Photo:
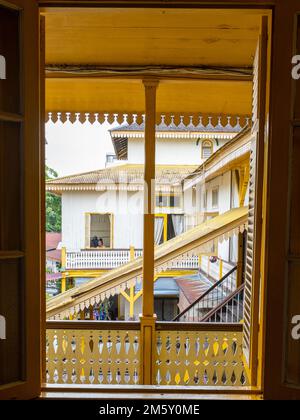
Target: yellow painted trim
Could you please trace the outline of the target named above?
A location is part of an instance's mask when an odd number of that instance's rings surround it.
[[[246,164],[240,169],[239,170],[240,177],[239,194],[239,202],[240,206],[244,206],[245,198],[249,182],[250,176],[250,168],[249,164],[244,163]]]
[[[130,307],[129,314],[130,318],[133,318],[134,316],[134,305],[135,301],[134,300],[134,287],[133,285],[130,289],[130,299],[129,304],[130,302]]]
[[[71,277],[76,278],[83,277],[92,278],[96,278],[112,270],[68,270],[64,272],[64,273],[66,277]]]
[[[119,293],[118,298],[118,319],[120,319],[120,299],[121,297]]]
[[[142,290],[138,292],[134,297],[134,302],[135,302],[142,296],[143,292]]]
[[[66,282],[66,275],[62,274],[61,285],[61,293],[67,292],[66,291],[67,289],[66,285],[67,287]]]
[[[165,277],[178,277],[186,275],[191,275],[196,274],[194,273],[198,271],[196,270],[178,270],[174,271],[168,271],[158,274],[156,274],[154,278],[154,282],[157,281],[158,278]]]
[[[129,303],[130,299],[130,296],[124,291],[120,291],[120,295],[122,295]]]
[[[67,255],[66,247],[62,247],[61,252],[61,265],[63,269],[66,267],[66,253]]]
[[[168,216],[167,214],[157,213],[159,214],[155,214],[155,218],[163,218],[164,220],[164,227],[163,238],[163,242],[166,242],[168,237]]]
[[[110,218],[110,247],[105,247],[101,249],[113,249],[114,247],[114,217],[115,219],[114,213],[110,212],[85,212],[84,214],[86,219],[86,216],[97,215],[108,215]],[[85,249],[89,250],[95,248],[87,247],[85,243]],[[89,234],[89,239],[90,237],[90,232]]]
[[[222,279],[223,275],[223,261],[224,260],[220,259],[219,274],[219,279]]]

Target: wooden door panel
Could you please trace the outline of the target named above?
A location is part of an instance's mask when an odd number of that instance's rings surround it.
[[[5,261],[0,261],[0,301],[1,313],[5,315],[6,321],[6,339],[4,345],[0,346],[1,351],[0,376],[0,385],[12,383],[24,380],[24,359],[22,356],[22,351],[24,344],[24,330],[23,326],[24,312],[24,300],[22,297],[22,275],[23,269],[21,259],[10,259]]]
[[[0,82],[0,108],[2,112],[13,113],[20,113],[21,104],[20,103],[20,79],[19,75],[20,63],[20,56],[19,52],[20,40],[19,36],[20,18],[20,11],[5,7],[0,3],[0,54],[5,57],[6,65],[6,78],[5,83]]]
[[[300,323],[300,226],[299,220],[300,210],[300,126],[294,129],[291,151],[290,168],[290,216],[289,239],[288,271],[287,290],[287,314],[286,318],[288,322],[286,342],[285,377],[285,381],[288,386],[299,387],[299,399],[300,397],[300,326],[298,327]]]
[[[22,250],[22,223],[21,219],[22,197],[22,190],[21,181],[22,177],[21,138],[21,129],[20,125],[12,122],[0,122],[0,197],[2,197],[1,204],[0,239],[0,250],[6,251],[11,250]]]
[[[21,399],[38,397],[40,390],[41,382],[40,371],[40,336],[41,300],[40,267],[41,223],[40,174],[40,135],[39,92],[40,88],[39,55],[39,18],[37,4],[33,1],[18,0],[4,1],[0,0],[0,54],[5,58],[6,78],[0,79],[0,255],[0,315],[5,321],[5,339],[0,339],[0,399],[16,398]]]
[[[261,256],[262,236],[263,190],[264,168],[264,154],[266,103],[267,67],[268,37],[268,17],[262,17],[261,32],[254,61],[253,92],[252,117],[252,136],[250,162],[249,197],[249,207],[248,226],[247,243],[245,267],[245,284],[243,348],[246,364],[249,370],[252,385],[256,385],[257,381],[258,339],[258,332],[260,301]]]

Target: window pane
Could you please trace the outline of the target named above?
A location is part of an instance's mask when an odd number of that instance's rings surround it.
[[[20,113],[20,101],[19,90],[20,86],[19,79],[20,68],[19,49],[19,12],[0,6],[0,53],[2,56],[2,73],[3,71],[3,65],[5,61],[6,79],[0,81],[0,111],[5,112],[16,113]]]
[[[21,207],[21,189],[20,185],[21,175],[20,146],[20,125],[14,123],[0,122],[0,197],[2,197],[0,209],[0,250],[17,250],[21,249],[21,219],[20,215]]]
[[[209,141],[203,141],[202,146],[202,159],[207,159],[212,155],[213,151],[213,147],[211,142]]]
[[[105,247],[110,248],[111,246],[111,216],[107,214],[91,214],[90,233],[90,246],[93,248],[101,248]]]
[[[6,339],[0,339],[0,385],[9,383],[24,379],[22,371],[22,331],[25,331],[22,327],[23,313],[23,302],[21,299],[22,293],[21,286],[22,282],[21,275],[21,264],[14,259],[9,261],[0,261],[0,315],[5,318],[6,324],[4,329],[3,317],[1,320],[2,332],[5,328],[6,335]]]

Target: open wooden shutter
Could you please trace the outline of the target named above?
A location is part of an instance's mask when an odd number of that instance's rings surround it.
[[[286,323],[286,330],[284,359],[284,377],[285,395],[289,398],[300,400],[300,338],[299,336],[300,326],[300,228],[299,218],[300,212],[300,113],[300,80],[297,79],[293,81],[295,93],[293,107],[293,119],[292,124],[293,133],[290,145],[289,174],[289,219],[287,264],[287,280],[285,281],[286,313],[285,321]],[[295,36],[296,54],[300,56],[300,10],[297,10],[297,14]],[[297,8],[300,9],[298,4]]]
[[[262,209],[263,187],[264,155],[264,144],[266,101],[267,54],[268,32],[268,21],[266,17],[262,17],[262,23],[261,34],[259,40],[254,61],[253,98],[253,104],[252,117],[253,121],[250,163],[249,199],[248,235],[247,242],[245,280],[244,319],[244,328],[243,347],[245,359],[251,373],[251,383],[255,386],[257,363],[258,316],[259,315],[260,281],[261,238],[262,234]]]
[[[0,80],[0,195],[1,199],[0,210],[0,314],[5,320],[6,339],[0,339],[0,399],[25,399],[34,398],[39,395],[41,382],[40,324],[41,314],[41,261],[39,257],[41,248],[41,203],[40,188],[41,176],[39,163],[41,149],[40,144],[39,75],[39,26],[38,9],[35,1],[21,0],[0,0],[0,53],[4,59],[7,77]]]

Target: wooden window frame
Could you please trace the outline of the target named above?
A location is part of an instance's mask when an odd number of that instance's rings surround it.
[[[262,306],[260,335],[260,345],[261,353],[260,364],[261,388],[264,388],[264,394],[266,398],[282,398],[291,396],[291,392],[282,381],[282,360],[283,348],[282,331],[285,327],[285,320],[282,311],[275,310],[285,301],[281,291],[282,279],[286,279],[286,230],[288,214],[288,206],[283,199],[279,207],[276,201],[279,197],[286,197],[288,189],[288,150],[282,150],[282,139],[291,139],[291,114],[289,106],[282,107],[282,103],[289,104],[292,99],[294,90],[290,75],[291,65],[290,60],[294,50],[291,44],[294,34],[294,28],[292,24],[293,15],[299,12],[299,2],[295,0],[231,0],[211,0],[208,7],[223,8],[272,8],[274,12],[272,66],[270,73],[271,78],[268,85],[271,91],[271,101],[268,107],[270,113],[268,117],[271,147],[266,146],[266,156],[265,167],[267,171],[264,181],[265,190],[263,216],[264,222],[263,242],[265,246],[262,257],[263,264],[262,279]],[[206,0],[189,0],[185,2],[174,0],[168,4],[164,1],[153,2],[144,0],[138,3],[125,0],[119,0],[115,7],[150,7],[204,8],[208,6]],[[45,10],[55,7],[80,6],[87,6],[87,2],[81,1],[75,3],[70,0],[40,0],[36,3]],[[114,7],[109,0],[95,1],[91,3],[96,7]],[[40,154],[41,168],[44,167],[42,154]],[[41,178],[41,190],[39,194],[43,195],[43,182]],[[32,228],[35,229],[36,221],[32,220]],[[273,226],[277,226],[276,232],[271,230]],[[41,207],[42,217],[44,217],[43,205]],[[44,259],[42,248],[40,258]],[[224,393],[217,389],[216,393]],[[276,101],[272,98],[276,94]],[[297,396],[297,389],[293,394]],[[281,171],[277,171],[280,165]],[[268,300],[268,306],[264,305]]]
[[[168,232],[168,214],[164,213],[156,213],[155,215],[155,219],[163,218],[163,243],[167,242]]]

